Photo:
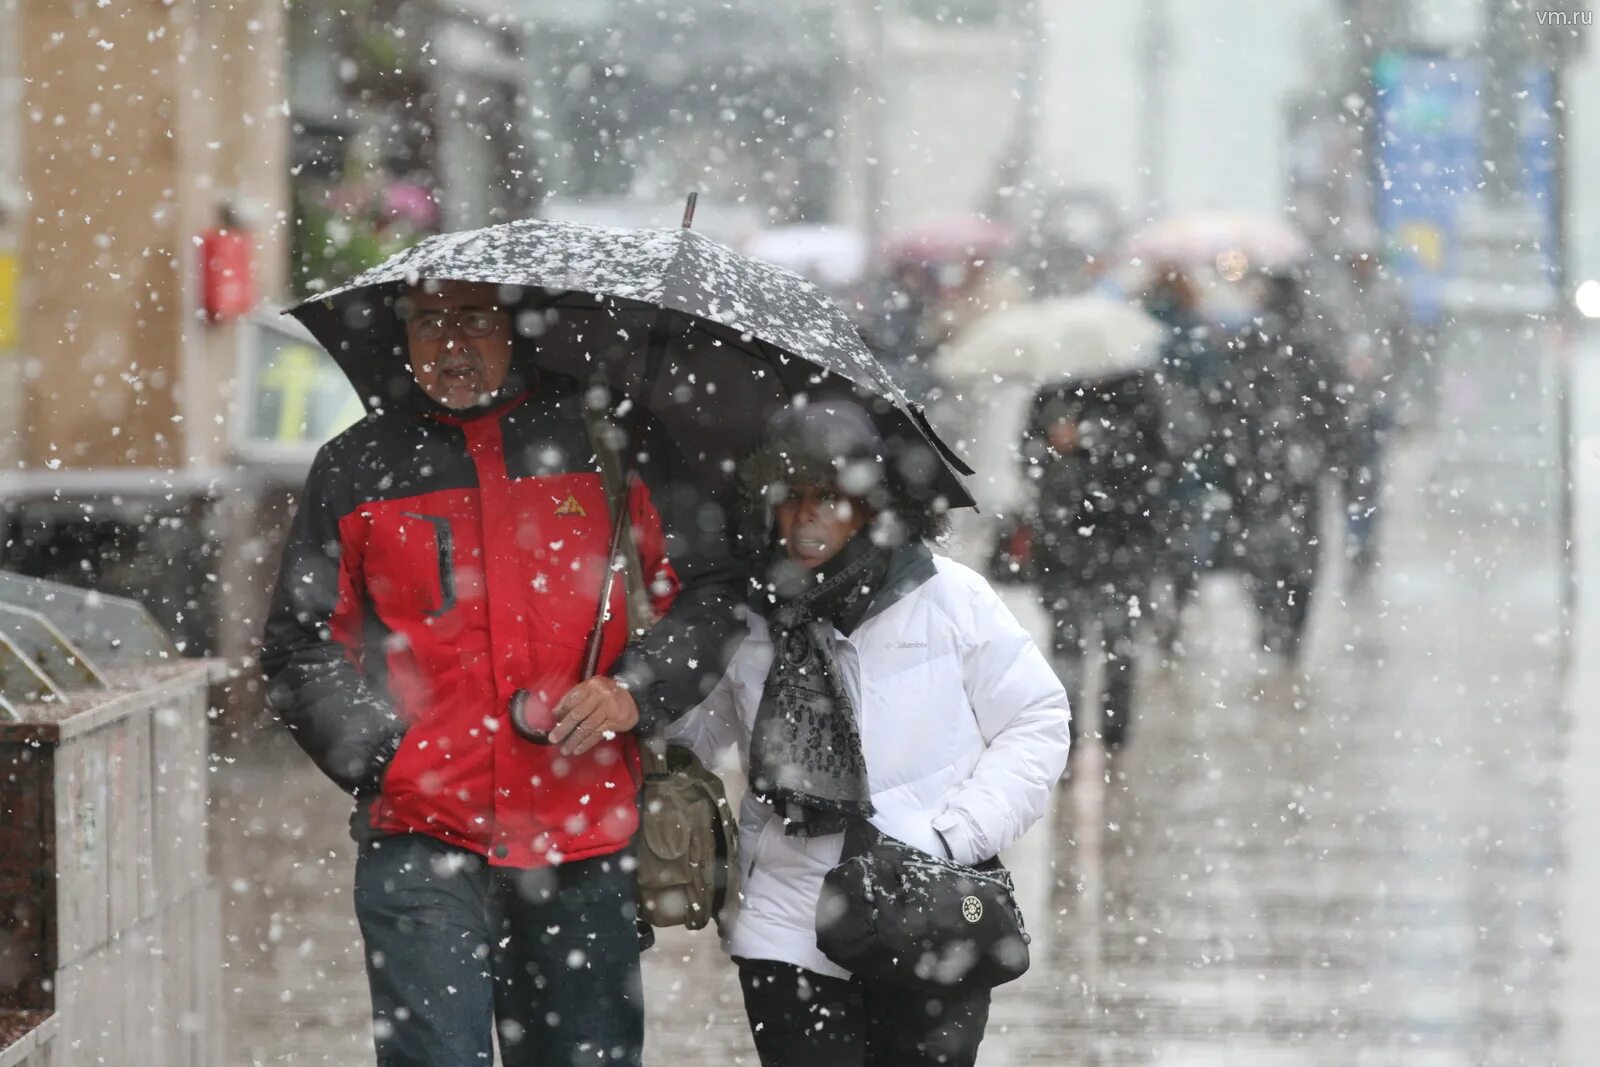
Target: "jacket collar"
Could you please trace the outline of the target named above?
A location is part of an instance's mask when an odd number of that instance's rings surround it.
[[[497,398],[490,403],[457,412],[430,400],[429,406],[420,409],[420,414],[427,419],[459,427],[478,420],[497,418],[523,403],[534,392],[531,388],[523,387],[503,397]]]
[[[862,623],[882,613],[935,576],[936,568],[932,552],[925,542],[918,541],[912,544],[900,546],[893,551],[884,585],[863,616]]]
[[[936,566],[932,552],[924,541],[900,546],[892,551],[884,584],[863,615],[856,628],[890,608],[936,575]],[[770,603],[768,594],[764,588],[756,587],[748,598],[747,605],[752,612],[765,620]]]

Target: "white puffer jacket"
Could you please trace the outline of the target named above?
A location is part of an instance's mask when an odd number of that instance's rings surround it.
[[[1069,742],[1067,697],[1043,654],[986,581],[969,568],[919,547],[896,552],[885,591],[849,638],[835,631],[835,658],[858,717],[877,829],[933,854],[944,854],[941,836],[956,861],[971,864],[996,856],[1042,815],[1066,764]],[[841,860],[842,834],[808,839],[786,836],[780,818],[748,792],[739,811],[743,884],[737,914],[724,931],[724,947],[733,956],[791,963],[830,976],[848,977],[820,953],[815,944],[814,912],[824,874]],[[724,677],[703,703],[676,722],[669,737],[711,765],[722,749],[735,744],[747,772],[751,733],[774,650],[764,620],[752,616],[750,630]]]

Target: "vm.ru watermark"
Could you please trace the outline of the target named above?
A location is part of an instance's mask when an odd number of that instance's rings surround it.
[[[1542,27],[1565,28],[1586,27],[1592,25],[1594,14],[1592,10],[1539,10],[1534,13],[1537,24]]]

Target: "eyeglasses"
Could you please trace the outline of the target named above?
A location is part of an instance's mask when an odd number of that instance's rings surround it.
[[[498,310],[471,310],[460,312],[444,312],[415,316],[407,320],[408,328],[415,338],[425,341],[437,341],[443,339],[452,325],[457,326],[464,335],[471,338],[482,338],[494,333],[507,319],[506,313]]]

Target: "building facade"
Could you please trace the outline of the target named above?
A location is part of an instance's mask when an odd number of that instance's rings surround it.
[[[16,274],[13,342],[4,354],[0,435],[8,451],[0,478],[7,538],[1,563],[10,568],[140,595],[191,650],[243,649],[243,635],[228,632],[226,545],[249,521],[235,512],[241,492],[230,439],[236,372],[250,307],[280,304],[286,289],[287,124],[283,111],[284,7],[275,0],[101,4],[90,0],[8,3],[0,7],[0,162],[0,195],[13,203],[9,228]],[[234,234],[223,279],[217,235]],[[228,308],[208,306],[226,288]]]

